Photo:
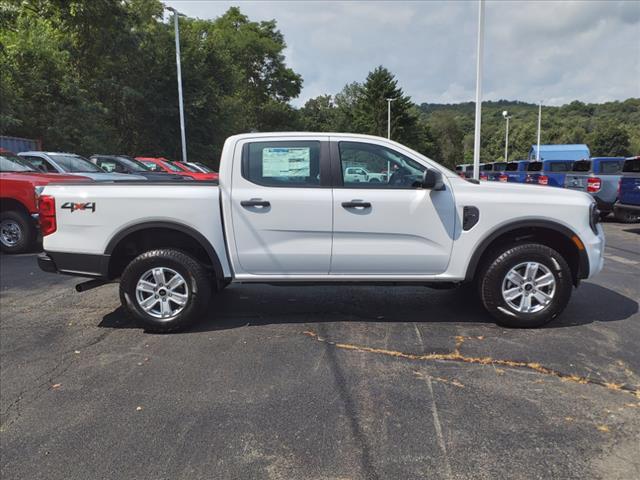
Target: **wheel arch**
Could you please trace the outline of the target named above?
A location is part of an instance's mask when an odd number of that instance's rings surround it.
[[[29,217],[30,213],[28,208],[20,201],[14,198],[2,197],[0,200],[0,212],[11,211],[19,211]]]
[[[224,273],[220,259],[215,249],[209,240],[199,232],[193,228],[177,222],[159,221],[154,221],[136,224],[122,229],[111,238],[105,249],[105,255],[109,257],[109,264],[107,270],[109,276],[114,277],[114,266],[118,260],[117,256],[127,244],[129,240],[134,242],[142,237],[145,232],[157,235],[159,233],[174,234],[174,239],[176,236],[190,239],[190,246],[197,245],[202,249],[215,274],[218,279],[224,279]],[[162,245],[162,238],[153,237],[154,239],[148,241],[150,245],[158,244],[157,247],[163,246],[184,249],[185,245]]]
[[[577,286],[581,278],[587,278],[589,271],[589,259],[583,244],[578,235],[569,228],[556,222],[548,220],[521,220],[497,227],[483,238],[479,243],[473,253],[466,272],[465,281],[472,281],[482,263],[491,253],[494,249],[502,245],[522,243],[528,240],[535,240],[556,250],[565,257],[572,271],[573,283]]]

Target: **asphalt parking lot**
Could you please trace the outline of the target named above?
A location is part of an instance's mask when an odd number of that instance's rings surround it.
[[[72,289],[79,279],[39,272],[33,254],[1,257],[0,348],[0,475],[4,480],[35,478],[62,479],[162,479],[235,478],[332,479],[421,478],[440,479],[587,478],[628,479],[640,477],[640,225],[605,224],[608,245],[604,272],[579,287],[561,319],[539,330],[512,330],[498,327],[463,290],[438,291],[417,287],[299,287],[231,286],[213,300],[210,316],[186,333],[167,335],[147,334],[121,311],[115,283],[79,295]]]

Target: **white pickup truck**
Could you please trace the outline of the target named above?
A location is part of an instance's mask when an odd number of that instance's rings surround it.
[[[557,317],[567,305],[574,285],[602,270],[604,237],[595,203],[587,193],[530,185],[467,181],[432,160],[400,144],[382,138],[351,134],[305,133],[251,133],[227,138],[222,152],[219,182],[163,183],[143,182],[46,185],[40,199],[40,217],[45,252],[37,259],[42,270],[95,278],[76,287],[80,291],[120,278],[121,304],[152,331],[173,331],[181,328],[205,314],[213,294],[230,283],[307,284],[419,284],[438,288],[474,284],[484,308],[506,327],[537,327]],[[393,174],[383,182],[348,182],[343,173],[355,162],[375,169],[391,163]]]

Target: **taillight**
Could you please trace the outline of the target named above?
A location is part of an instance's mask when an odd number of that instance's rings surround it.
[[[504,183],[508,182],[508,176],[505,174],[500,174],[498,178],[500,182],[502,182]]]
[[[57,228],[55,206],[55,198],[48,195],[40,195],[38,205],[39,213],[39,220],[42,236],[46,236],[55,232]]]
[[[548,185],[548,176],[544,175],[540,175],[538,178],[538,184],[543,185]]]
[[[620,179],[618,183],[617,190],[617,196],[619,197],[621,189],[621,187],[622,179]]]
[[[587,179],[587,192],[593,193],[598,192],[601,188],[601,179],[596,177],[592,177]]]

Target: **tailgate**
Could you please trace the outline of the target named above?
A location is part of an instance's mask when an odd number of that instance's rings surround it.
[[[586,191],[587,185],[587,175],[567,173],[564,184],[565,188],[582,191]]]

